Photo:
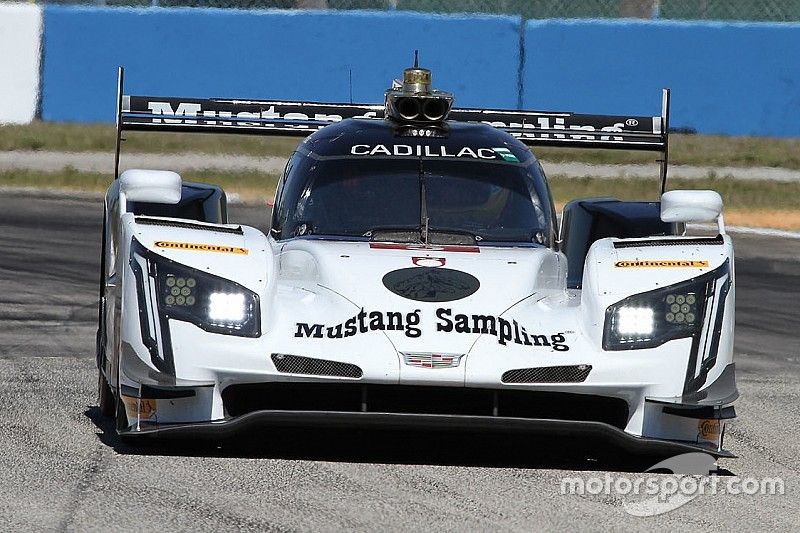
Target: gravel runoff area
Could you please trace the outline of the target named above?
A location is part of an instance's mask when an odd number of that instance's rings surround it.
[[[121,157],[121,168],[148,168],[169,169],[177,171],[212,169],[235,171],[255,170],[273,174],[281,172],[287,161],[281,157],[259,157],[243,155],[220,155],[196,153],[170,154],[152,154],[123,153]],[[113,167],[113,153],[100,152],[6,151],[0,153],[0,170],[24,169],[42,171],[60,171],[67,167],[86,172],[110,172]],[[760,167],[715,167],[671,165],[669,172],[672,178],[700,179],[711,177],[726,177],[745,180],[766,180],[790,182],[800,181],[800,171],[780,168]],[[652,178],[659,173],[657,164],[593,164],[576,162],[560,163],[541,161],[548,174],[554,176],[612,178]]]
[[[800,316],[796,304],[800,296],[800,241],[759,235],[736,235],[738,280],[736,358],[741,398],[737,404],[738,417],[727,432],[726,446],[740,458],[721,462],[727,473],[744,478],[781,478],[785,484],[784,495],[703,495],[664,515],[641,519],[625,511],[629,498],[615,494],[561,495],[560,484],[563,477],[641,480],[643,475],[599,471],[591,464],[540,458],[527,441],[504,438],[474,439],[368,433],[291,435],[283,433],[258,437],[238,449],[218,451],[200,448],[132,449],[119,441],[108,422],[99,417],[95,392],[94,342],[101,205],[97,198],[38,197],[0,192],[0,406],[0,530],[113,531],[150,531],[245,530],[264,531],[357,530],[361,531],[568,530],[644,531],[663,530],[800,530],[800,438],[794,432],[800,424]],[[262,206],[232,206],[231,220],[265,228],[268,211]]]

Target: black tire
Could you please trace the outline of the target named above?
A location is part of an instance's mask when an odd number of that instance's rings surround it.
[[[116,413],[116,402],[114,396],[102,371],[103,370],[98,370],[98,401],[101,415],[105,417],[113,417]]]

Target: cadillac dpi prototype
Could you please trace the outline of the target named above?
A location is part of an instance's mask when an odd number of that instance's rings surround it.
[[[97,354],[101,408],[123,436],[222,438],[238,432],[293,427],[333,427],[520,432],[541,438],[594,438],[631,453],[673,454],[698,450],[722,457],[725,422],[735,416],[732,404],[737,397],[733,363],[734,273],[732,241],[723,228],[721,198],[713,191],[666,191],[669,91],[664,90],[661,116],[623,116],[452,108],[453,95],[431,88],[431,72],[415,66],[385,92],[383,105],[335,104],[126,96],[119,71],[116,175],[123,130],[304,136],[279,181],[268,233],[227,221],[225,193],[218,186],[184,182],[178,174],[163,170],[128,170],[116,178],[106,194]],[[575,199],[564,207],[559,223],[545,173],[528,146],[560,146],[654,151],[661,155],[661,201],[628,202],[607,198]],[[686,235],[686,224],[713,221],[720,230],[711,235]]]

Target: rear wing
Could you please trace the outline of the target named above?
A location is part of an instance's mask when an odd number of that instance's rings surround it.
[[[115,177],[118,176],[122,131],[168,131],[291,136],[307,136],[330,124],[350,118],[383,119],[384,104],[337,104],[293,101],[266,101],[138,96],[124,95],[123,86],[124,71],[120,66],[118,81],[117,116],[117,140],[115,158]],[[448,120],[485,123],[507,132],[529,146],[551,146],[652,151],[661,153],[660,164],[661,193],[665,192],[667,172],[670,90],[663,89],[661,116],[595,115],[566,112],[514,111],[506,110],[453,108],[449,115]]]

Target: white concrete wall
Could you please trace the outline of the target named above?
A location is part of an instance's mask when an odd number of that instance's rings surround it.
[[[38,5],[17,3],[0,3],[0,123],[29,123],[35,116],[39,90],[42,24],[42,10]]]

